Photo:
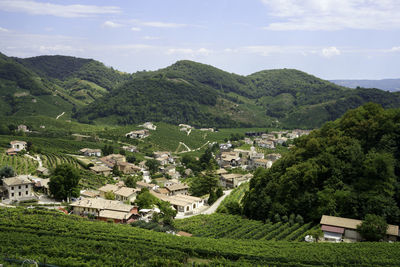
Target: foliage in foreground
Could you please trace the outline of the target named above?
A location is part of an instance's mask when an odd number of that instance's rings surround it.
[[[126,225],[119,225],[102,222],[94,222],[74,216],[42,210],[14,209],[0,209],[0,246],[1,256],[16,259],[31,259],[61,266],[186,266],[188,262],[198,261],[208,265],[239,266],[270,265],[291,266],[314,266],[318,265],[339,266],[400,266],[400,243],[375,243],[331,244],[327,243],[319,244],[256,241],[202,238],[194,237],[178,237],[153,231],[149,231]]]
[[[354,110],[349,111],[339,120],[325,124],[322,128],[296,140],[294,149],[275,163],[270,169],[257,173],[250,183],[250,189],[244,198],[244,214],[250,218],[263,220],[272,219],[277,213],[281,216],[287,216],[292,213],[299,214],[307,221],[319,221],[322,214],[361,219],[367,214],[375,214],[386,218],[389,223],[395,224],[400,222],[400,166],[400,109],[385,110],[377,104],[370,103]]]

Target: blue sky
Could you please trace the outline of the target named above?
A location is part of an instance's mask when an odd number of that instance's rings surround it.
[[[122,71],[130,72],[163,68],[181,59],[188,59],[212,65],[227,71],[245,75],[265,69],[286,68],[295,68],[325,79],[367,79],[400,78],[400,0],[196,0],[129,0],[124,1],[58,0],[0,0],[0,51],[9,56],[25,57],[60,54],[95,59]]]

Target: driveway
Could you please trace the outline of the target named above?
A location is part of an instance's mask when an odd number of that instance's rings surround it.
[[[204,206],[198,209],[201,211],[193,214],[187,215],[178,215],[174,218],[178,219],[182,219],[187,218],[201,214],[206,214],[206,215],[214,213],[217,209],[225,197],[226,197],[234,190],[233,189],[229,190],[225,190],[224,192],[224,195],[222,196],[218,199],[210,206]]]

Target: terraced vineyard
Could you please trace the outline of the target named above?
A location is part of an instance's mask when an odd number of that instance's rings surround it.
[[[34,174],[38,166],[38,162],[34,160],[23,155],[11,156],[1,153],[0,156],[0,167],[3,166],[7,165],[13,167],[13,168],[17,174]]]
[[[200,237],[217,238],[244,239],[268,241],[266,240],[283,241],[303,241],[307,231],[313,226],[309,223],[305,224],[300,224],[296,223],[292,224],[279,222],[277,223],[264,223],[260,221],[244,219],[241,217],[236,215],[218,214],[214,214],[210,215],[201,215],[195,216],[185,219],[175,220],[175,228],[191,233],[196,236]]]
[[[272,242],[253,240],[241,240],[202,238],[198,237],[180,237],[134,227],[87,220],[73,215],[68,215],[55,211],[49,211],[34,209],[8,208],[0,208],[0,262],[7,264],[5,258],[17,260],[31,259],[38,262],[60,266],[242,266],[393,266],[400,266],[400,243],[371,242],[334,244],[330,243]]]
[[[77,161],[74,157],[66,155],[55,153],[47,153],[41,155],[42,160],[45,167],[50,169],[55,167],[58,165],[66,163],[66,164],[70,164],[77,168],[82,168],[82,167]]]
[[[244,182],[246,183],[243,183],[238,187],[233,190],[221,203],[217,210],[217,212],[222,213],[225,208],[225,205],[230,202],[236,202],[240,203],[240,202],[243,197],[245,193],[245,192],[249,190],[249,182]]]

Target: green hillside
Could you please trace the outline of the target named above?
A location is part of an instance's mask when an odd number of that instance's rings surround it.
[[[297,70],[289,69],[261,71],[248,76],[244,76],[228,73],[211,66],[186,60],[176,63],[166,68],[151,72],[139,72],[134,74],[134,80],[119,87],[109,94],[77,112],[76,119],[87,122],[91,120],[124,124],[146,120],[161,121],[176,124],[184,122],[199,126],[217,126],[221,127],[244,126],[273,126],[293,128],[313,128],[321,126],[324,122],[338,118],[351,108],[355,108],[367,102],[372,101],[382,104],[385,108],[400,107],[400,95],[373,89],[351,89],[342,87]]]
[[[0,245],[1,255],[0,261],[5,262],[8,258],[15,261],[11,263],[21,265],[23,259],[31,259],[39,262],[61,266],[239,266],[396,266],[400,265],[400,243],[391,244],[386,242],[348,243],[333,244],[328,243],[272,242],[256,240],[248,240],[218,239],[194,237],[180,237],[124,225],[87,220],[73,215],[66,215],[56,211],[48,211],[32,209],[12,209],[0,208]]]
[[[319,221],[322,215],[328,215],[359,219],[363,219],[368,214],[374,214],[384,217],[390,224],[400,224],[400,168],[400,136],[398,131],[400,123],[400,109],[391,109],[385,110],[379,105],[370,103],[356,109],[348,111],[344,116],[334,122],[330,122],[308,135],[295,140],[295,147],[274,164],[270,169],[256,172],[255,176],[250,183],[250,188],[243,199],[244,214],[249,218],[262,220],[273,219],[275,215],[288,216],[292,213],[301,215],[307,221]]]
[[[300,71],[291,69],[265,70],[246,76],[226,72],[209,65],[186,60],[179,61],[168,67],[155,71],[142,71],[130,75],[114,70],[95,60],[63,56],[42,56],[22,59],[8,57],[0,53],[0,114],[10,116],[48,115],[55,116],[65,112],[65,117],[87,123],[115,125],[128,125],[148,121],[163,122],[175,124],[184,123],[203,127],[258,127],[317,128],[327,121],[333,120],[344,114],[348,109],[355,108],[367,102],[372,101],[380,104],[385,108],[400,107],[400,94],[387,92],[376,89],[351,89],[342,87]]]

